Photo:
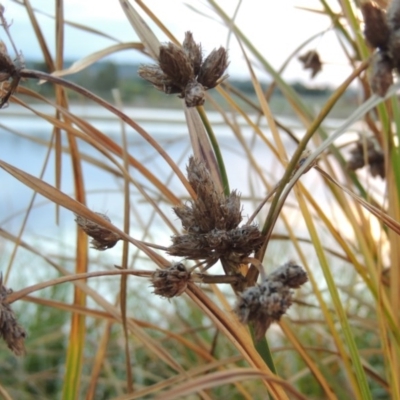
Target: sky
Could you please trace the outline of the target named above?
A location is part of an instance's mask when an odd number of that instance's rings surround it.
[[[283,76],[286,80],[307,82],[315,86],[329,84],[334,86],[340,84],[351,71],[336,38],[336,34],[331,28],[329,19],[323,15],[299,9],[300,6],[319,9],[319,0],[290,0],[269,2],[257,0],[242,0],[236,18],[237,25],[275,69],[279,68],[297,47],[319,32],[323,33],[306,46],[302,52],[309,50],[317,50],[324,64],[323,72],[311,82],[310,71],[303,70],[301,63],[294,59],[289,65]],[[210,8],[208,1],[194,0],[190,1],[172,0],[144,0],[143,2],[164,24],[176,38],[183,40],[185,31],[191,30],[196,41],[201,42],[205,55],[213,49],[222,45],[228,48],[231,63],[228,72],[234,78],[248,78],[249,74],[242,52],[235,39]],[[129,23],[118,0],[64,0],[65,20],[81,24],[105,32],[123,42],[138,41],[138,37]],[[12,0],[0,0],[5,8],[5,17],[11,25],[10,29],[14,40],[26,59],[42,59],[38,43],[29,21],[25,8]],[[76,61],[94,52],[115,44],[112,40],[104,39],[73,27],[67,27],[65,33],[65,58]],[[55,23],[51,17],[37,13],[37,18],[49,45],[50,49],[54,50]],[[111,58],[125,62],[147,62],[146,58],[131,50],[126,50]],[[33,8],[54,16],[55,0],[30,0]],[[233,16],[238,0],[215,0],[228,15]],[[145,15],[146,20],[162,42],[168,41],[166,37]],[[4,32],[0,31],[0,39],[6,43],[11,55],[13,55],[6,39]],[[257,68],[256,73],[262,79],[268,76]],[[131,0],[132,4],[138,9],[140,8]]]

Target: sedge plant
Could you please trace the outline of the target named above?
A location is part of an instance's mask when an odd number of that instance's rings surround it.
[[[399,1],[319,2],[320,8],[302,11],[327,15],[352,71],[321,103],[318,111],[284,79],[285,68],[292,63],[301,63],[315,76],[324,72],[324,62],[314,44],[318,34],[289,54],[282,68],[276,70],[234,21],[242,3],[231,16],[215,0],[207,0],[207,12],[226,26],[231,40],[239,45],[253,90],[251,95],[230,84],[229,71],[230,51],[219,43],[208,54],[189,29],[176,39],[156,11],[141,1],[118,1],[139,40],[135,42],[118,42],[65,68],[64,39],[66,1],[56,0],[55,25],[55,52],[53,57],[32,3],[15,0],[27,13],[39,43],[47,71],[27,68],[23,56],[24,43],[15,43],[5,9],[0,8],[1,24],[13,48],[0,47],[1,113],[18,108],[52,129],[46,137],[1,124],[9,136],[46,150],[38,173],[0,154],[1,176],[17,181],[31,196],[23,209],[12,215],[3,214],[0,234],[3,244],[0,286],[0,335],[2,339],[0,393],[4,398],[123,399],[163,398],[246,399],[379,399],[400,398],[400,333],[399,198],[400,191],[398,143],[400,110],[396,94],[397,54],[400,14]],[[170,144],[129,114],[118,89],[108,98],[71,79],[104,57],[128,49],[143,53],[149,59],[137,70],[149,93],[158,91],[161,104],[175,101],[185,122],[185,150],[177,156]],[[51,214],[54,229],[65,220],[75,221],[73,243],[62,237],[48,237],[39,229],[32,235],[29,221],[37,212]],[[95,105],[97,112],[120,123],[120,134],[113,135],[80,115],[78,106]],[[335,130],[329,127],[330,117],[345,100],[351,86],[357,92],[356,101],[341,110],[342,122]],[[96,192],[88,189],[89,171],[94,171],[116,188],[104,186]],[[295,130],[277,110],[277,98],[288,107],[288,114],[297,121]],[[104,213],[101,200],[112,194],[119,206]],[[239,154],[244,179],[237,179],[239,165],[227,162],[230,154]],[[229,140],[219,134],[215,118],[217,114],[234,148],[225,145]],[[34,81],[51,85],[53,93],[44,95]],[[85,34],[106,35],[86,26],[74,25]],[[268,88],[259,77],[260,69],[269,76]],[[198,7],[190,5],[193,15],[205,17]],[[141,142],[149,155],[134,151]],[[63,189],[67,178],[71,189]]]

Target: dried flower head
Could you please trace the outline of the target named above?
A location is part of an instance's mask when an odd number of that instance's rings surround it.
[[[378,48],[386,51],[388,45],[390,33],[389,27],[386,18],[386,12],[378,6],[371,2],[363,3],[360,5],[364,20],[365,23],[364,34],[367,41],[372,48]]]
[[[240,321],[245,324],[252,322],[255,328],[255,335],[257,340],[261,339],[271,324],[279,320],[286,312],[291,305],[293,300],[293,292],[290,288],[298,288],[308,280],[307,275],[303,268],[290,261],[274,271],[259,285],[247,288],[243,293],[239,294],[238,301],[234,310]]]
[[[384,97],[387,92],[389,88],[393,83],[393,71],[394,67],[392,58],[387,55],[387,53],[377,52],[374,56],[372,62],[372,69],[370,78],[370,82],[371,90],[376,94],[382,97]]]
[[[223,75],[229,64],[226,50],[222,46],[218,50],[214,49],[204,61],[201,67],[197,78],[200,83],[207,89],[212,89],[228,77]]]
[[[170,298],[181,295],[186,289],[188,284],[191,280],[191,272],[187,270],[185,266],[181,263],[173,263],[169,268],[163,269],[157,269],[153,274],[151,278],[152,285],[154,288],[154,293],[158,295],[163,297]]]
[[[10,97],[16,90],[21,79],[20,72],[24,65],[22,54],[17,52],[16,48],[9,30],[10,25],[8,23],[4,15],[4,7],[0,7],[0,24],[3,28],[16,53],[16,59],[14,64],[7,52],[7,49],[4,42],[0,41],[0,109],[8,105],[8,101]]]
[[[7,288],[3,286],[2,281],[2,277],[0,274],[0,337],[4,339],[10,349],[17,355],[23,355],[25,352],[24,341],[26,337],[26,333],[24,329],[18,324],[16,317],[9,304],[7,300],[8,295],[12,293],[12,290]]]
[[[400,0],[392,0],[387,12],[372,2],[364,3],[361,4],[361,9],[364,17],[365,25],[364,33],[367,41],[373,48],[377,48],[378,50],[373,59],[370,81],[370,85],[373,92],[379,96],[384,97],[393,82],[392,72],[396,70],[398,74],[400,70]]]
[[[369,165],[369,171],[373,177],[380,176],[383,180],[385,177],[385,165],[384,154],[377,140],[373,137],[369,137],[367,138],[360,138],[356,143],[354,148],[350,152],[351,156],[347,163],[348,168],[352,170],[356,170],[361,168],[365,166],[366,164]]]
[[[94,249],[102,251],[114,247],[117,242],[122,238],[115,233],[88,219],[78,215],[76,215],[75,221],[81,229],[83,229],[88,236],[92,237],[91,244]],[[108,216],[104,214],[96,212],[96,214],[100,216],[107,221],[111,222]]]
[[[393,32],[399,29],[400,29],[400,1],[398,0],[391,0],[390,4],[387,10],[386,17],[389,28],[391,32]]]
[[[268,279],[272,281],[280,281],[285,285],[291,288],[299,288],[300,286],[308,281],[308,277],[306,272],[303,268],[292,261],[290,261],[279,267],[270,274],[269,273]]]
[[[10,97],[16,89],[20,81],[19,70],[13,62],[7,52],[6,47],[4,45],[0,45],[0,82],[1,86],[0,103],[0,108],[2,108],[7,104]]]
[[[234,190],[227,198],[223,193],[218,192],[209,172],[204,163],[191,157],[188,166],[188,179],[197,195],[197,199],[185,204],[173,208],[176,214],[180,218],[183,227],[188,233],[172,236],[172,244],[168,249],[168,254],[194,260],[204,260],[207,267],[212,266],[220,259],[227,274],[237,274],[241,261],[260,247],[264,239],[256,225],[238,226],[242,220],[240,200],[239,194]]]
[[[195,43],[192,33],[189,31],[185,33],[185,38],[183,42],[182,46],[190,61],[193,68],[194,77],[198,75],[200,71],[202,62],[202,50],[200,44]]]
[[[303,55],[298,57],[299,61],[303,63],[303,68],[306,69],[310,69],[311,71],[311,78],[314,78],[322,69],[322,63],[320,59],[319,55],[316,51],[312,50],[309,51]]]
[[[172,43],[160,46],[160,50],[158,60],[158,65],[144,65],[139,68],[138,72],[141,77],[151,83],[159,90],[163,91],[168,94],[179,93],[179,97],[184,98],[187,106],[192,107],[204,104],[206,90],[213,88],[227,78],[224,74],[229,64],[226,50],[222,46],[217,50],[213,50],[207,58],[203,61],[201,45],[196,43],[191,32],[186,32],[184,41],[182,47],[176,45]]]

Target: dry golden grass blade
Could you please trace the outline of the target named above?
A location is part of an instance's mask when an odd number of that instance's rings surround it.
[[[191,186],[182,172],[171,157],[155,139],[150,135],[138,124],[125,114],[121,112],[109,103],[97,96],[76,85],[64,81],[60,78],[45,74],[41,74],[36,71],[32,73],[36,76],[48,76],[50,81],[62,82],[82,94],[93,100],[117,116],[128,125],[141,135],[145,140],[149,142],[166,161],[192,197],[196,196]],[[153,183],[163,193],[168,193],[168,197],[173,199],[174,204],[178,203],[177,197],[170,191],[152,174],[141,164],[136,162],[135,167]],[[122,157],[122,149],[106,135],[103,134],[99,131],[93,129],[98,137],[111,148],[114,148],[117,153]],[[68,113],[65,108],[60,108],[59,110],[67,114],[68,118],[75,121],[78,120],[82,126],[91,126],[81,119],[77,119],[74,115]],[[59,106],[47,100],[42,97],[40,97],[44,102],[52,105],[57,108]],[[31,93],[33,92],[20,87],[20,92]],[[134,161],[134,158],[130,156],[130,161]],[[14,99],[22,104],[24,104],[20,100]],[[25,74],[30,75],[26,69]],[[35,97],[39,97],[38,95],[32,95]],[[24,106],[28,108],[26,104]]]
[[[118,323],[118,320],[116,319],[110,314],[104,311],[86,307],[79,306],[72,304],[67,304],[63,302],[51,299],[50,299],[28,295],[20,299],[19,301],[23,301],[54,308],[60,311],[65,311],[71,313],[78,313],[86,316],[87,317],[91,317],[96,319],[100,319],[109,322]]]
[[[270,108],[267,102],[260,84],[254,72],[251,64],[248,58],[245,50],[238,36],[237,38],[238,42],[240,46],[241,50],[247,64],[247,67],[250,73],[251,79],[259,102],[264,115],[267,121],[270,130],[275,141],[276,146],[279,153],[280,161],[285,165],[285,161],[287,157],[286,151],[282,141],[273,116]]]
[[[0,395],[2,396],[3,400],[13,400],[13,399],[9,394],[5,388],[0,384]]]
[[[154,22],[164,34],[168,37],[170,41],[176,44],[180,44],[179,42],[165,26],[147,6],[140,0],[135,0],[135,1],[146,13]]]
[[[323,209],[308,191],[302,190],[305,188],[301,187],[302,192],[307,200],[312,206],[323,223],[326,228],[337,242],[340,249],[344,252],[348,259],[348,260],[355,269],[359,275],[372,291],[371,283],[371,279],[367,272],[365,267],[358,261],[357,256],[347,241],[342,236],[339,229],[335,228],[333,222],[329,216],[324,213]],[[297,185],[301,185],[300,181]],[[324,249],[327,254],[329,252]]]
[[[128,174],[127,170],[120,165],[109,152],[105,150],[101,144],[102,141],[97,139],[96,135],[92,139],[92,135],[87,135],[58,119],[39,112],[27,105],[25,106],[43,119],[49,121],[52,125],[68,132],[85,141],[111,161],[118,169],[114,169],[93,157],[80,153],[81,160],[86,161],[118,177],[127,177],[133,185],[135,185],[147,203],[152,205],[153,209],[162,219],[172,232],[176,233],[176,228],[158,205],[156,200],[148,194],[146,190]],[[5,129],[25,138],[32,140],[38,143],[46,144],[49,142],[37,138],[35,139],[15,131],[5,126]],[[70,113],[70,118],[79,126],[81,121],[86,126],[91,126],[79,117],[76,121],[74,115]],[[128,155],[128,158],[131,165],[136,165],[131,162],[137,163],[141,167],[142,165],[132,157]],[[170,192],[160,190],[161,196],[162,194],[167,200]],[[179,199],[169,199],[173,204],[179,203]],[[62,150],[69,153],[71,149],[63,148]],[[164,184],[160,183],[164,189],[169,190]],[[159,196],[158,203],[163,197]],[[144,168],[144,177],[147,173]]]
[[[223,88],[219,87],[217,89],[220,95],[224,98],[231,109],[237,113],[237,115],[243,117],[247,124],[260,138],[273,153],[279,161],[279,153],[277,148],[273,144],[266,136],[259,126],[254,122],[252,120],[249,116],[234,100]],[[217,106],[215,102],[213,102],[214,106]],[[224,119],[228,123],[227,119],[225,117]],[[236,133],[236,129],[232,130]],[[228,124],[231,126],[233,125],[230,123]],[[261,176],[264,174],[261,174],[260,177],[262,180]]]
[[[64,43],[64,7],[63,0],[56,0],[56,12],[55,16],[56,28],[56,56],[55,65],[56,69],[60,69],[63,65]]]
[[[106,135],[92,126],[83,119],[76,116],[65,109],[49,101],[38,95],[34,95],[32,91],[20,87],[19,91],[33,96],[57,108],[71,120],[84,130],[88,137],[94,140],[90,143],[94,145],[95,141],[122,158],[123,151],[121,147]],[[158,178],[141,163],[134,158],[133,156],[129,155],[129,159],[130,165],[139,171],[147,179],[173,204],[177,204],[181,202]],[[145,139],[156,146],[157,151],[161,152],[161,155],[167,157],[167,161],[173,170],[181,180],[184,185],[192,197],[196,196],[193,190],[186,178],[172,159],[152,137],[138,125],[125,115],[126,122],[132,127],[137,128],[141,134],[145,136]],[[16,97],[13,101],[32,111],[39,116],[58,126],[62,124],[63,128],[76,134],[78,131],[73,131],[73,128],[56,119],[52,118],[46,114],[39,112]]]
[[[318,365],[316,365],[298,339],[290,327],[285,321],[281,321],[280,325],[284,333],[299,353],[310,370],[324,390],[327,399],[335,400],[337,397],[321,372]]]
[[[81,30],[90,33],[109,39],[115,42],[121,42],[117,38],[110,35],[97,29],[71,21],[67,20],[64,19],[64,24]],[[43,15],[51,19],[54,19],[54,16],[50,14],[38,9],[33,7],[32,9],[35,13]],[[25,6],[24,1],[18,0],[12,0],[13,2],[23,6]]]
[[[99,340],[98,350],[93,360],[92,365],[89,384],[86,391],[85,400],[96,400],[96,395],[98,381],[100,377],[103,364],[107,357],[107,345],[109,344],[111,337],[111,329],[114,323],[110,322],[106,322],[100,341]]]
[[[398,235],[400,235],[400,223],[384,212],[366,201],[335,180],[331,177],[324,171],[317,167],[316,167],[321,174],[327,179],[336,185],[344,191],[375,216],[390,228],[394,232]]]
[[[172,400],[195,393],[197,393],[201,390],[208,389],[234,383],[239,381],[253,379],[265,379],[278,384],[288,390],[291,394],[291,399],[299,399],[304,400],[308,399],[298,392],[288,383],[276,377],[272,377],[264,372],[253,369],[237,368],[228,371],[216,372],[205,375],[198,378],[194,378],[183,384],[175,388],[161,394],[154,398],[158,400]],[[267,397],[268,393],[264,393],[265,397]],[[129,400],[129,397],[123,399],[125,400]]]
[[[209,316],[216,325],[229,339],[236,346],[238,350],[249,363],[253,367],[269,375],[272,380],[263,379],[263,382],[274,397],[278,399],[287,399],[287,396],[280,385],[273,381],[274,377],[278,379],[270,370],[254,347],[252,340],[247,329],[237,320],[233,314],[228,314],[220,309],[217,305],[206,296],[206,294],[197,287],[189,283],[187,293],[205,314]]]
[[[127,323],[130,333],[135,335],[152,354],[159,360],[161,360],[174,370],[183,374],[184,370],[181,366],[168,351],[164,349],[160,343],[149,335],[133,320],[129,319]],[[116,318],[121,323],[122,321],[119,308],[114,306],[92,289],[86,285],[82,285],[83,289],[87,295],[91,297],[104,309]],[[79,285],[79,280],[76,285]]]
[[[192,107],[188,108],[183,101],[183,105],[193,151],[194,156],[205,163],[210,172],[217,189],[222,192],[224,188],[223,187],[219,167],[213,150],[206,132],[202,121],[196,108]]]
[[[391,251],[390,252],[390,303],[392,310],[397,311],[400,309],[400,295],[399,291],[400,277],[400,237],[398,232],[388,231],[388,237]],[[396,185],[396,174],[394,170],[397,166],[388,169],[387,180],[388,212],[395,221],[400,221],[400,210],[398,185]],[[400,381],[395,377],[400,377],[400,347],[388,342],[387,357],[390,362],[391,377],[393,398],[394,397],[400,398]],[[397,331],[400,332],[400,316],[398,312],[395,321],[397,327]],[[396,154],[394,149],[387,153],[390,153]]]
[[[158,59],[159,53],[160,42],[143,19],[141,17],[134,8],[129,2],[128,0],[119,0],[120,4],[126,15],[129,21],[147,50],[151,57],[156,60]]]
[[[229,359],[225,359],[208,363],[204,365],[197,367],[191,368],[184,376],[183,374],[177,375],[167,379],[165,379],[148,387],[138,390],[132,395],[123,395],[116,398],[113,400],[123,400],[132,399],[130,400],[142,399],[150,395],[156,395],[162,390],[166,389],[183,381],[187,381],[193,379],[196,375],[205,374],[214,369],[220,369],[236,362],[240,360],[240,358],[236,356]],[[244,400],[253,400],[246,391],[238,389],[242,395]],[[235,382],[236,385],[240,385],[241,389],[243,385],[238,382]]]
[[[120,298],[119,296],[124,335],[124,339],[126,371],[126,381],[128,393],[132,393],[134,389],[131,362],[127,322],[127,276],[121,276],[120,291]],[[124,232],[129,235],[130,227],[130,181],[127,173],[124,178],[124,185],[123,189],[124,195]],[[123,164],[126,171],[129,171],[129,163],[128,144],[125,126],[121,120],[121,139],[123,154]],[[128,242],[123,242],[123,252],[121,262],[121,269],[128,269],[129,249]],[[113,89],[113,95],[118,108],[122,110],[122,100],[118,89]]]
[[[69,282],[73,282],[79,280],[85,280],[91,278],[107,276],[120,276],[129,275],[150,277],[152,273],[151,271],[127,270],[115,270],[111,271],[99,271],[76,274],[69,274],[65,276],[53,279],[29,286],[17,291],[15,291],[8,296],[7,299],[10,304],[27,296],[28,295],[40,290],[57,285]],[[84,308],[86,307],[83,305],[77,305]]]
[[[267,191],[271,189],[273,184],[267,182],[265,175],[262,171],[258,163],[255,159],[252,151],[249,147],[239,128],[236,128],[233,122],[229,118],[224,110],[219,106],[217,102],[210,98],[207,100],[212,103],[214,108],[219,111],[227,126],[229,126],[237,138],[242,148],[246,153],[247,157],[247,161],[257,173],[259,178],[264,184]],[[245,120],[247,125],[255,132],[276,157],[279,161],[280,159],[278,151],[262,131],[260,127],[252,121],[248,114],[243,110],[223,88],[219,87],[217,89],[223,98],[224,98],[231,109]]]
[[[8,266],[7,266],[4,278],[4,282],[7,282],[9,275],[11,271],[14,260],[24,231],[36,197],[36,193],[33,193],[30,201],[24,213],[25,215],[21,224],[18,234],[18,239],[15,243],[15,245],[9,259]],[[48,163],[51,151],[51,142],[47,142],[45,146],[49,146],[43,164],[43,166],[39,175],[40,179],[44,176]]]
[[[59,310],[77,313],[90,317],[97,318],[115,323],[122,323],[119,314],[115,314],[116,307],[109,305],[113,308],[107,312],[107,303],[103,304],[105,311],[95,310],[75,305],[67,304],[58,301],[39,298],[31,296],[24,296],[21,300],[26,301],[30,301],[35,303],[57,308]],[[156,325],[142,321],[129,318],[128,325],[132,334],[136,334],[140,337],[137,327],[149,329],[160,332],[165,335],[171,334],[170,331],[163,329]],[[109,275],[128,274],[132,275],[132,271],[123,271],[104,271],[103,276]],[[182,373],[176,377],[177,381],[189,378],[187,374],[183,372],[181,368],[177,366],[177,370]],[[139,273],[133,275],[143,276],[143,274],[150,275],[151,271],[136,271]],[[102,274],[101,272],[87,274],[85,277],[95,277],[95,274]],[[155,349],[156,342],[151,341],[150,345]],[[198,355],[202,353],[201,349],[197,348]],[[67,277],[71,281],[72,274]],[[132,331],[132,326],[136,326],[136,329]],[[79,282],[81,280],[75,280],[75,282]],[[146,340],[142,342],[146,345]],[[186,342],[190,344],[190,340]],[[174,336],[179,338],[179,335]],[[215,368],[218,365],[214,365]],[[193,346],[196,346],[192,343]]]
[[[148,322],[135,319],[135,323],[142,328],[149,329],[153,331],[158,332],[167,338],[174,340],[186,347],[189,351],[193,351],[196,355],[208,362],[207,363],[190,369],[187,373],[178,375],[155,384],[150,387],[144,388],[134,392],[137,398],[141,398],[149,394],[165,388],[177,382],[188,379],[188,375],[193,376],[215,369],[223,367],[226,368],[230,365],[242,360],[242,356],[236,356],[226,359],[216,360],[209,350],[187,338],[182,334],[177,334],[170,330],[161,328],[160,326]],[[104,320],[111,323],[118,323],[117,319],[107,312],[86,307],[82,307],[75,305],[66,303],[51,299],[47,299],[28,295],[24,295],[20,300],[55,308],[61,311],[80,313],[85,316]],[[138,273],[132,275],[145,277],[150,275],[152,271],[135,271]],[[126,271],[118,271],[122,274],[130,274]],[[112,276],[117,271],[113,271]]]
[[[69,281],[74,281],[76,286],[86,294],[93,298],[108,314],[98,314],[96,315],[108,318],[112,318],[117,322],[121,322],[121,317],[118,309],[107,301],[95,291],[87,286],[81,279],[89,276],[76,277],[80,279],[75,280],[73,275],[55,263],[50,259],[38,253],[36,249],[22,242],[21,245],[34,253],[39,255],[56,268],[61,273],[66,276],[59,279],[60,284],[65,278]],[[174,361],[170,355],[163,350],[158,343],[145,333],[135,321],[129,320],[128,325],[130,332],[134,333],[142,342],[146,346],[161,360],[174,369],[180,372],[183,372],[180,366]],[[75,305],[69,306],[70,308],[66,305],[61,305],[57,308],[68,310],[82,315],[86,315],[88,311],[86,307]],[[120,271],[106,271],[105,274],[117,275],[126,273],[127,274],[131,273],[131,270],[127,271],[118,270]],[[4,236],[9,239],[14,241],[18,240],[15,237],[0,229],[0,235]],[[21,291],[13,293],[13,300],[16,300],[16,296],[24,296],[27,290],[23,289]],[[94,274],[102,274],[102,272],[95,272]],[[147,275],[149,272],[143,272]],[[37,285],[35,291],[38,287]]]
[[[47,257],[42,255],[33,247],[23,243],[20,244],[34,253],[39,255],[45,259],[48,263],[56,268],[59,272],[67,277],[67,279],[74,281],[74,285],[84,292],[88,296],[89,296],[100,306],[106,311],[106,314],[96,314],[100,316],[114,319],[118,324],[122,322],[119,309],[111,304],[98,293],[83,282],[82,279],[74,280],[72,275],[62,267],[53,262],[52,260]],[[137,336],[140,341],[157,357],[162,360],[173,369],[179,372],[183,372],[183,371],[179,364],[154,340],[143,330],[140,324],[133,320],[129,320],[128,323],[129,331]],[[60,304],[59,308],[68,310],[82,315],[86,315],[88,311],[87,308],[77,305],[69,306]],[[16,242],[17,239],[5,231],[0,229],[0,235]],[[120,271],[107,271],[106,274],[109,273],[112,275],[117,274],[130,274],[132,270]],[[86,217],[94,221],[97,214],[89,212],[93,214],[93,218],[88,216]],[[102,218],[97,216],[111,227],[113,226]],[[84,212],[85,208],[80,210]],[[121,230],[120,233],[125,235]],[[96,312],[97,311],[91,311],[91,313]],[[144,325],[144,327],[148,327],[148,325]],[[21,290],[19,294],[23,293]],[[146,274],[149,272],[143,272]],[[14,294],[14,300],[16,295]],[[33,177],[31,178],[38,179]]]
[[[154,356],[165,363],[174,370],[183,374],[184,370],[168,351],[164,349],[160,343],[147,334],[135,320],[129,319],[127,323],[130,333],[135,335]],[[76,285],[78,286],[100,306],[120,323],[122,322],[119,308],[110,303],[96,291],[77,280]]]
[[[41,49],[46,63],[50,71],[54,71],[56,69],[54,63],[53,59],[50,52],[45,39],[35,15],[34,11],[31,5],[30,0],[24,0],[24,5],[28,13],[28,15]]]
[[[133,49],[143,51],[144,47],[141,43],[133,42],[127,43],[121,43],[113,45],[91,54],[75,62],[69,67],[65,69],[59,69],[53,72],[52,75],[60,77],[73,74],[78,72],[86,68],[105,57],[120,51]]]
[[[68,274],[61,266],[56,263],[46,255],[39,252],[36,247],[30,245],[14,235],[0,228],[0,236],[12,242],[16,243],[23,248],[27,250],[33,254],[37,255],[42,258],[45,262],[55,268],[59,273],[64,275]]]
[[[138,241],[134,239],[97,214],[93,212],[81,203],[75,200],[43,181],[1,160],[0,161],[0,167],[9,173],[22,183],[27,186],[36,191],[53,202],[60,205],[81,216],[86,218],[111,231],[117,234],[122,238],[130,242],[141,250],[158,265],[161,266],[168,265],[167,261],[152,250]]]
[[[64,61],[63,57],[64,51],[64,8],[62,0],[56,0],[56,7],[55,19],[56,29],[56,50],[55,69],[62,69]],[[61,184],[62,162],[62,148],[61,131],[54,125],[53,132],[55,139],[55,187],[60,190]],[[64,104],[64,94],[62,88],[56,86],[55,91],[57,104]],[[56,206],[56,221],[59,222],[59,208]],[[56,118],[60,119],[60,114],[56,109]]]

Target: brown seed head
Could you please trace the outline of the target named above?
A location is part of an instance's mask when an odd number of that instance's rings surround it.
[[[168,43],[168,44],[160,47],[159,61],[159,65],[164,74],[168,76],[168,77],[175,86],[180,87],[182,92],[188,83],[190,81],[194,79],[194,73],[191,61],[187,53],[180,47],[172,43]]]
[[[280,281],[285,285],[291,288],[299,288],[303,284],[308,281],[308,277],[306,272],[303,268],[292,261],[290,261],[274,270],[269,276],[268,274],[268,279],[272,281]]]
[[[384,154],[377,141],[374,137],[369,137],[367,138],[362,138],[356,143],[354,148],[350,152],[350,158],[347,163],[347,167],[352,170],[356,170],[364,167],[367,162],[370,172],[373,177],[380,176],[383,180],[385,177],[385,163]]]
[[[193,217],[199,227],[199,232],[204,233],[209,232],[215,228],[229,230],[237,227],[242,220],[240,200],[240,196],[236,191],[232,191],[228,197],[225,197],[224,194],[218,191],[207,168],[203,162],[190,156],[189,163],[187,170],[188,172],[188,179],[198,197],[191,205]]]
[[[240,294],[238,301],[234,310],[241,322],[245,324],[251,322],[254,324],[256,339],[260,340],[272,323],[280,320],[281,316],[285,313],[292,303],[292,298],[293,294],[291,290],[280,282],[266,280],[260,285],[248,288],[244,292]]]
[[[115,233],[90,220],[80,216],[76,215],[75,221],[80,228],[84,230],[86,234],[92,238],[91,243],[93,248],[102,251],[114,247],[117,242],[122,238]],[[104,214],[96,212],[96,214],[100,216],[107,221],[111,222],[108,216]]]
[[[265,238],[262,235],[259,229],[256,225],[245,225],[228,231],[228,238],[230,245],[230,250],[236,253],[243,254],[243,256],[247,256],[259,249]]]
[[[393,70],[394,66],[393,61],[388,55],[381,52],[377,52],[374,56],[372,63],[372,69],[370,77],[370,82],[371,90],[376,94],[382,97],[384,97],[390,87],[393,83]]]
[[[188,284],[191,280],[191,274],[182,263],[173,263],[169,268],[165,269],[157,269],[153,274],[151,279],[152,285],[154,288],[154,293],[158,295],[163,297],[170,298],[181,295],[186,289]]]
[[[5,79],[3,78],[0,82],[7,80],[11,77],[16,73],[16,69],[14,64],[8,54],[0,51],[0,73],[4,75]]]
[[[381,56],[382,62],[386,60],[388,58],[392,61],[393,67],[394,68],[396,68],[398,73],[399,73],[400,69],[400,29],[391,32],[389,43],[389,48],[388,52]],[[381,65],[380,67],[382,70],[381,74],[385,74],[385,70]],[[387,70],[389,63],[387,62],[385,66]]]
[[[219,84],[228,77],[227,75],[223,76],[229,64],[228,59],[227,51],[221,46],[218,50],[214,49],[204,61],[199,72],[197,80],[207,89],[213,88]]]
[[[392,0],[388,8],[387,13],[387,19],[389,27],[392,33],[399,29],[400,29],[400,1],[398,0]]]
[[[161,69],[158,65],[143,65],[139,67],[138,72],[139,76],[151,83],[155,88],[168,94],[177,93],[181,93],[182,89],[174,85],[167,75],[164,74]]]
[[[273,322],[279,321],[282,316],[292,304],[293,292],[290,288],[298,288],[308,280],[307,275],[303,268],[292,262],[288,262],[274,271],[259,285],[247,288],[240,294],[234,310],[239,319],[242,323],[254,323],[256,338],[259,341]]]
[[[24,341],[26,337],[26,332],[18,323],[15,315],[7,301],[8,295],[12,293],[12,290],[7,288],[3,286],[2,282],[2,278],[0,275],[0,337],[4,339],[8,346],[17,356],[25,354]]]
[[[205,101],[205,90],[202,84],[201,84],[194,79],[187,84],[181,97],[185,98],[185,102],[187,107],[193,107],[203,105]]]
[[[226,273],[234,274],[239,271],[242,260],[258,249],[265,240],[257,226],[253,225],[238,226],[242,220],[240,198],[239,194],[234,191],[227,197],[217,191],[210,174],[203,162],[191,157],[188,166],[188,179],[197,195],[197,199],[187,204],[178,206],[173,208],[176,214],[181,220],[183,228],[189,233],[172,236],[172,244],[168,249],[168,254],[195,260],[205,260],[207,267],[213,266],[219,258],[230,268],[224,268]]]
[[[5,51],[0,51],[0,83],[4,83],[1,85],[0,104],[0,109],[8,105],[8,101],[10,97],[15,91],[18,85],[20,80],[19,71],[9,56]],[[8,81],[11,79],[10,83]]]
[[[310,69],[311,71],[311,78],[314,78],[322,69],[322,64],[319,55],[316,51],[312,50],[310,51],[309,51],[303,55],[298,57],[299,61],[303,63],[303,68],[306,69]]]
[[[187,55],[190,60],[195,76],[199,74],[202,61],[202,50],[200,44],[195,43],[192,33],[188,30],[185,34],[185,38],[182,46]]]
[[[375,4],[371,2],[361,4],[361,9],[364,19],[365,24],[364,33],[366,39],[369,45],[373,48],[378,48],[383,50],[387,49],[389,40],[390,33],[389,26],[387,22],[386,15],[385,11]]]
[[[181,98],[185,98],[185,103],[187,107],[194,107],[204,104],[205,98],[205,91],[216,86],[226,78],[222,76],[228,66],[228,62],[226,50],[222,48],[215,50],[203,61],[201,45],[194,42],[192,32],[185,32],[185,38],[182,47],[178,46],[173,43],[169,43],[160,47],[157,67],[145,65],[140,67],[138,72],[141,77],[149,81],[158,89],[163,91],[168,94],[173,93],[179,93]]]

